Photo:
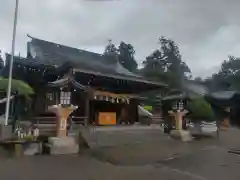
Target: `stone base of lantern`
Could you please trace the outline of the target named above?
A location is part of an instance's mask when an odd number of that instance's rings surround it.
[[[181,130],[172,130],[170,133],[170,137],[174,138],[175,139],[182,140],[180,141],[187,142],[192,141],[192,137],[190,132],[189,131]]]
[[[10,125],[7,126],[3,125],[0,124],[0,140],[2,141],[8,139],[10,139],[12,136],[12,126]]]
[[[76,141],[75,137],[50,137],[48,141],[49,142],[50,154],[53,155],[73,154],[77,154],[79,151],[79,146],[77,142]]]

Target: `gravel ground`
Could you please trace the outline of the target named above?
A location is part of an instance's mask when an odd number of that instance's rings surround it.
[[[228,148],[240,148],[240,140],[232,137],[239,137],[240,131],[233,130],[226,132],[221,132],[219,141],[215,138],[206,139],[189,143],[182,143],[171,139],[164,135],[159,129],[149,128],[136,130],[126,129],[120,130],[106,130],[96,131],[92,134],[94,141],[98,141],[91,150],[83,151],[80,155],[68,156],[47,156],[25,157],[17,159],[11,159],[1,158],[0,165],[0,179],[9,180],[19,179],[18,180],[38,179],[51,180],[56,177],[59,180],[114,180],[136,180],[134,179],[143,180],[149,179],[154,180],[216,180],[240,180],[240,155],[234,155],[227,152]]]

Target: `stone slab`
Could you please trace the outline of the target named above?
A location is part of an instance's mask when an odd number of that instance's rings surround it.
[[[0,125],[0,140],[2,141],[3,140],[10,139],[12,136],[12,126],[10,125],[6,126],[4,125]]]
[[[50,146],[50,154],[54,155],[67,154],[77,154],[79,151],[79,146],[74,137],[60,137],[62,138],[56,137],[50,137],[48,141]]]
[[[173,130],[170,132],[170,136],[175,139],[178,139],[184,142],[187,142],[192,141],[192,137],[190,132],[189,131],[181,130]]]
[[[30,156],[33,155],[41,154],[42,150],[42,144],[29,144],[28,146],[24,148],[24,153],[23,151],[24,155]]]

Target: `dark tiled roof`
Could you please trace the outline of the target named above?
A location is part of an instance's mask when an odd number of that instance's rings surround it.
[[[29,57],[27,58],[22,57],[18,56],[14,56],[14,61],[12,62],[16,65],[24,65],[29,66],[34,68],[35,67],[37,68],[38,66],[38,68],[42,66],[43,67],[45,67],[43,68],[49,67],[45,65],[40,63],[41,62],[36,61],[33,59]],[[11,54],[7,53],[5,54],[6,58],[6,66],[8,66],[10,62],[11,58]],[[55,67],[52,66],[48,66],[53,68]]]
[[[190,97],[185,93],[178,93],[180,94],[175,94],[167,96],[162,99],[164,101],[179,100],[183,100],[190,99]]]
[[[142,77],[131,72],[126,69],[117,61],[112,60],[107,58],[103,55],[91,52],[70,47],[50,42],[31,37],[33,39],[28,44],[28,54],[30,54],[32,58],[40,64],[51,65],[58,66],[58,67],[62,66],[67,63],[71,63],[76,70],[76,72],[80,72],[99,75],[119,78],[119,77],[128,79],[133,81],[137,81],[149,84],[154,84],[160,86],[166,86],[166,85],[149,81],[144,80]]]
[[[70,47],[38,39],[34,38],[32,38],[32,40],[29,44],[29,46],[30,54],[40,63],[48,65],[55,65],[60,66],[68,62],[70,62],[74,64],[80,68],[86,70],[98,71],[108,73],[120,74],[128,76],[141,77],[132,73],[123,67],[118,62],[111,59],[106,59],[103,55],[91,52]]]
[[[215,99],[222,100],[230,100],[234,98],[235,96],[239,96],[240,94],[239,92],[235,91],[220,91],[212,93],[211,92],[210,96]]]
[[[5,55],[6,59],[5,61],[5,65],[1,72],[0,71],[0,75],[4,77],[8,77],[9,75],[9,65],[11,58],[11,54],[7,53]],[[19,56],[14,56],[14,61],[12,61],[16,64],[20,63],[25,65],[25,60],[27,59]],[[26,64],[28,64],[27,62]]]
[[[240,92],[238,91],[231,91],[225,90],[227,91],[219,91],[205,95],[205,99],[213,105],[217,107],[226,106],[235,106],[235,105],[239,106],[240,98]]]

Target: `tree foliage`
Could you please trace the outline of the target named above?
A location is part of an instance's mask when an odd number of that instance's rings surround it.
[[[116,61],[118,57],[118,50],[116,46],[112,43],[112,40],[109,40],[109,42],[104,51],[103,55],[104,55],[109,59],[114,60]]]
[[[136,71],[137,67],[138,66],[136,61],[135,60],[135,56],[134,58],[135,52],[134,47],[130,44],[128,44],[122,41],[119,46],[118,48],[119,56],[119,61],[122,65],[124,67],[129,70],[129,71],[134,72]]]
[[[182,59],[178,45],[172,40],[164,37],[161,37],[159,40],[160,48],[156,50],[146,58],[146,59],[143,63],[144,68],[142,69],[142,73],[147,77],[167,83],[170,87],[177,88],[181,88],[181,83],[183,79],[185,79],[189,78],[189,74],[191,73],[190,69],[185,62],[182,61]]]
[[[111,58],[110,59],[119,61],[120,64],[125,68],[132,72],[135,72],[137,69],[138,64],[137,63],[135,60],[135,56],[134,58],[135,52],[134,47],[130,44],[125,43],[124,41],[120,42],[120,44],[118,47],[118,48],[113,44],[111,40],[110,40],[108,45],[107,45],[105,49],[104,54],[107,58]]]
[[[188,101],[188,105],[187,109],[190,111],[189,117],[194,121],[213,121],[214,119],[214,115],[210,104],[201,97],[197,97],[199,98],[192,99],[189,103]]]
[[[32,88],[26,83],[20,80],[17,80],[13,79],[12,82],[11,90],[12,92],[16,92],[20,95],[27,96],[34,94],[34,92]],[[8,79],[4,78],[1,78],[0,76],[0,90],[6,92],[7,92],[8,84]]]
[[[240,90],[240,58],[237,58],[233,56],[229,56],[228,60],[224,60],[222,64],[221,65],[221,69],[215,74],[213,74],[211,78],[205,80],[206,85],[213,91],[222,90]]]

